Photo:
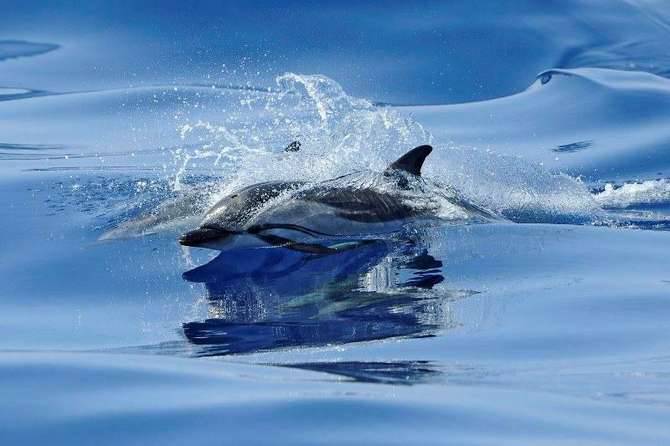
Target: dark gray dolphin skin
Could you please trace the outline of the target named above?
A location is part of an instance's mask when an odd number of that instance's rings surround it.
[[[370,240],[342,241],[342,238],[362,235],[368,238],[397,231],[407,219],[423,216],[424,211],[410,205],[401,192],[407,189],[412,177],[420,177],[422,164],[433,149],[430,145],[422,145],[411,150],[390,165],[383,174],[386,183],[393,184],[395,188],[375,188],[367,186],[353,186],[345,181],[349,175],[318,183],[310,183],[298,181],[277,181],[258,183],[241,189],[223,198],[208,211],[199,227],[182,235],[179,241],[182,245],[222,250],[234,241],[238,243],[243,239],[249,244],[280,246],[294,250],[317,254],[329,254],[360,245]]]

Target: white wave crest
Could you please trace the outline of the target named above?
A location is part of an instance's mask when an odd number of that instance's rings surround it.
[[[666,179],[661,179],[657,180],[650,180],[637,183],[628,183],[621,185],[617,185],[610,183],[606,184],[603,191],[594,194],[595,201],[604,208],[625,208],[637,205],[648,205],[670,203],[670,180]]]

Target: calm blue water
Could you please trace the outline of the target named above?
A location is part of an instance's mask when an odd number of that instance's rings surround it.
[[[0,444],[276,444],[665,445],[670,437],[670,6],[659,0],[527,2],[281,2],[203,2],[187,6],[179,2],[44,2],[3,0],[0,11]],[[279,248],[247,248],[220,252],[183,248],[176,242],[179,234],[197,225],[204,212],[224,194],[258,181],[285,179],[320,181],[358,170],[379,171],[410,148],[428,142],[435,147],[423,170],[434,191],[451,191],[501,217],[487,224],[456,220],[443,202],[427,200],[441,208],[442,223],[414,229],[410,238],[386,240],[332,256],[311,256]],[[294,139],[303,143],[297,154],[282,150]]]

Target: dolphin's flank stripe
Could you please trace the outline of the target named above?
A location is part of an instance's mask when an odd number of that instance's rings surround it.
[[[317,236],[326,236],[335,237],[335,234],[330,234],[317,231],[293,224],[262,224],[258,225],[255,225],[249,228],[247,232],[255,235],[263,231],[275,229],[282,229],[293,230],[304,233],[308,235]]]
[[[273,246],[279,247],[283,247],[297,251],[315,254],[333,254],[338,252],[337,249],[329,248],[325,246],[317,244],[313,244],[296,242],[287,238],[274,235],[255,234],[256,237]]]

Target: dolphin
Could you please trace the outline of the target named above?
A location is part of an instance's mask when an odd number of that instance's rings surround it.
[[[355,173],[317,183],[298,181],[276,181],[264,182],[245,187],[223,198],[208,211],[199,227],[182,235],[179,240],[183,246],[208,248],[218,250],[228,249],[231,245],[238,246],[263,245],[281,247],[312,254],[331,254],[366,244],[402,230],[409,221],[439,219],[439,205],[422,193],[426,185],[421,178],[421,167],[433,148],[428,145],[421,145],[411,150],[389,165],[383,173],[372,176]],[[494,217],[490,212],[462,200],[455,194],[441,196],[461,212],[464,219],[473,217],[485,219]]]

